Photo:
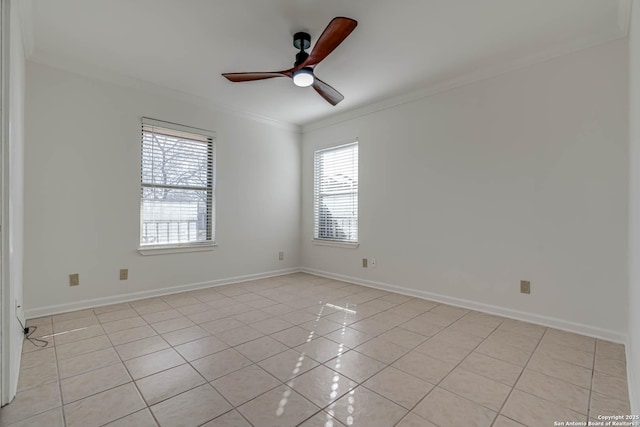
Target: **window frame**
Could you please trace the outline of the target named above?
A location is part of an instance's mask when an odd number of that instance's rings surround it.
[[[140,156],[140,191],[138,252],[143,255],[152,255],[187,252],[191,252],[212,250],[217,245],[215,239],[216,209],[216,134],[212,131],[160,120],[143,117],[141,121]],[[143,212],[144,190],[150,188],[165,188],[206,191],[207,195],[206,232],[207,240],[186,242],[158,243],[143,244],[142,240],[143,234]],[[207,149],[207,186],[183,185],[159,185],[143,181],[143,172],[144,140],[146,131],[144,127],[154,127],[195,135],[206,139]]]
[[[358,248],[360,239],[359,230],[359,164],[360,160],[359,155],[359,140],[356,138],[325,147],[319,148],[313,151],[313,218],[312,241],[315,245],[326,246],[333,246],[347,248]],[[330,152],[345,148],[350,146],[355,146],[357,150],[356,161],[356,190],[350,193],[355,195],[355,203],[356,213],[355,217],[356,225],[355,230],[356,236],[355,240],[338,239],[334,238],[320,237],[320,225],[319,204],[322,196],[318,194],[319,188],[318,176],[319,172],[317,169],[318,165],[318,156],[325,152]]]

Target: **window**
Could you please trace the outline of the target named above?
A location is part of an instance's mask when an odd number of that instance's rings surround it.
[[[358,239],[358,142],[348,144],[321,150],[315,151],[314,156],[314,239],[323,240],[352,243],[357,243]]]
[[[214,244],[215,170],[215,158],[214,133],[207,131],[155,120],[142,118],[141,168],[140,248],[209,245]]]

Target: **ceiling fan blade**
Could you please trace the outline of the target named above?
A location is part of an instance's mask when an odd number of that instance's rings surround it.
[[[326,83],[322,81],[316,77],[312,85],[315,90],[328,102],[334,106],[336,105],[344,99],[344,96],[335,89]]]
[[[233,82],[243,82],[259,80],[274,78],[279,77],[291,77],[290,69],[285,71],[273,72],[254,72],[232,73],[224,73],[221,75]]]
[[[324,59],[344,41],[356,27],[358,25],[357,21],[350,18],[342,17],[335,17],[328,25],[317,41],[312,51],[309,56],[299,68],[316,65]]]

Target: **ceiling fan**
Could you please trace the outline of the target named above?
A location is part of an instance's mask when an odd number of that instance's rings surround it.
[[[328,25],[318,39],[311,53],[304,52],[310,47],[310,34],[303,32],[299,32],[293,35],[293,46],[301,51],[296,55],[294,67],[287,70],[271,72],[222,73],[222,75],[232,82],[242,82],[267,79],[278,77],[287,77],[292,78],[295,85],[302,87],[312,86],[324,99],[334,106],[343,100],[344,96],[328,84],[317,78],[314,74],[314,68],[342,43],[357,26],[357,21],[344,17],[335,17]]]

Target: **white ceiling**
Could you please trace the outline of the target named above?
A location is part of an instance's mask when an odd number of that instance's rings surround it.
[[[142,81],[204,99],[222,108],[229,108],[292,124],[305,124],[361,106],[404,94],[409,94],[489,75],[627,35],[629,0],[229,0],[34,0],[23,16],[32,50],[29,59],[85,73],[89,70]],[[343,44],[316,68],[316,75],[344,94],[345,100],[334,108],[311,89],[295,87],[290,79],[282,78],[246,83],[230,83],[219,74],[226,72],[283,70],[292,66],[296,52],[292,45],[292,33],[308,30],[312,37],[312,45],[334,16],[347,16],[357,20],[359,25]]]

